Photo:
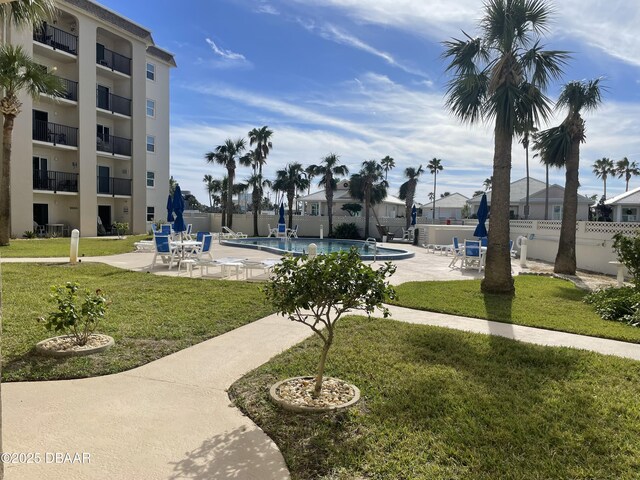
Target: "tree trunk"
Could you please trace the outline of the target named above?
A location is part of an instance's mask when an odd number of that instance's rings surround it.
[[[315,381],[315,386],[314,390],[313,397],[316,398],[320,395],[323,380],[323,376],[328,352],[331,346],[333,339],[333,332],[329,330],[327,339],[323,346],[317,374]]]
[[[287,192],[288,206],[288,228],[291,229],[293,228],[292,222],[293,218],[293,203],[295,195],[295,190],[290,190]]]
[[[325,192],[327,203],[327,211],[329,226],[329,234],[328,232],[329,237],[333,237],[333,191],[331,183],[332,183],[330,178],[326,179],[325,188]]]
[[[435,220],[436,200],[436,187],[437,173],[437,169],[434,173],[434,182],[433,199],[432,218],[433,223],[435,224]]]
[[[528,143],[525,149],[526,159],[525,157],[526,167],[526,200],[524,208],[524,217],[527,221],[529,217],[530,207],[529,201],[530,193],[530,188],[529,165],[529,154]]]
[[[3,128],[3,157],[0,169],[0,246],[6,246],[10,244],[11,222],[11,213],[10,168],[12,144],[12,133],[15,115],[5,114]]]
[[[496,127],[495,134],[495,146],[491,201],[490,206],[490,227],[486,257],[484,277],[481,284],[481,291],[485,293],[513,295],[515,292],[514,283],[511,273],[511,259],[509,251],[509,231],[510,183],[512,136],[509,132],[502,131]],[[501,123],[499,118],[497,124]]]
[[[366,188],[365,189],[365,232],[364,230],[365,236],[364,234],[365,239],[369,238],[369,219],[371,203],[370,195],[370,191],[368,187]]]
[[[546,182],[545,191],[545,205],[544,220],[548,220],[549,202],[549,168],[548,164],[545,164],[546,170],[546,179],[545,184]]]
[[[579,182],[578,178],[579,162],[580,140],[574,140],[571,144],[571,148],[566,161],[566,174],[562,220],[558,250],[554,266],[554,272],[564,274],[575,275],[576,269],[576,253],[575,249],[576,241],[577,195]]]
[[[607,197],[606,188],[606,175],[607,174],[603,175],[603,186],[604,184],[603,193],[603,197],[606,201]]]
[[[227,224],[228,228],[232,229],[233,205],[233,188],[234,182],[235,168],[228,167],[228,182],[227,203],[226,207],[227,211]]]
[[[406,203],[405,205],[406,227],[404,228],[409,229],[411,225],[412,208],[415,194],[415,186],[412,184],[408,186],[407,190]]]
[[[258,227],[258,213],[260,194],[259,189],[258,192],[255,186],[252,192],[253,219],[254,236],[259,236]]]

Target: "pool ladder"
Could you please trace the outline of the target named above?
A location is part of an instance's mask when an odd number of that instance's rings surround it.
[[[374,263],[376,262],[377,252],[377,241],[374,237],[370,237],[365,240],[364,247],[365,251],[371,246],[373,246],[373,249]]]

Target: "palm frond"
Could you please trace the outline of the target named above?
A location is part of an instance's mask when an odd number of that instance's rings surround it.
[[[551,80],[557,80],[563,75],[563,67],[567,62],[570,57],[570,53],[566,51],[556,50],[543,50],[544,46],[537,42],[521,56],[521,63],[522,67],[525,72],[529,82],[541,88],[547,88]]]
[[[4,19],[8,19],[16,26],[23,26],[35,25],[46,20],[52,20],[56,18],[57,13],[55,0],[15,0],[10,2],[0,4],[0,18]]]
[[[543,164],[560,168],[564,166],[571,151],[571,147],[572,139],[566,121],[560,125],[537,133],[534,140],[533,149],[539,152],[541,161]]]
[[[486,102],[488,89],[489,79],[486,70],[478,73],[472,73],[462,74],[455,77],[448,83],[445,106],[457,117],[463,122],[474,123],[480,120],[484,103]]]

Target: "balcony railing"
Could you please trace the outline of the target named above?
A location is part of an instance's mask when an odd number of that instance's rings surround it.
[[[131,100],[127,98],[110,93],[106,94],[102,93],[98,90],[96,90],[96,97],[97,107],[106,110],[116,113],[128,116],[131,116]]]
[[[116,195],[131,196],[131,179],[120,178],[101,176],[97,176],[97,194],[106,194],[114,196]]]
[[[98,151],[105,152],[115,155],[131,156],[131,139],[129,139],[110,135],[108,136],[98,136],[96,147]]]
[[[64,88],[64,90],[58,97],[69,100],[76,101],[78,100],[78,82],[61,77],[57,77],[61,82]]]
[[[103,45],[98,43],[96,46],[96,63],[116,71],[123,73],[127,75],[131,75],[131,59],[125,56],[108,49]]]
[[[46,170],[33,170],[33,189],[57,192],[61,191],[66,192],[78,192],[78,175],[79,174]]]
[[[77,36],[59,29],[44,22],[38,27],[34,28],[33,35],[34,41],[50,46],[55,50],[60,50],[77,56],[78,38]]]
[[[37,120],[33,120],[33,140],[41,141],[57,145],[78,146],[78,128]]]

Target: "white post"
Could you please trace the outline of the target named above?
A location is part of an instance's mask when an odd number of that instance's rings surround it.
[[[323,226],[324,225],[320,224],[319,237],[321,239],[323,239]]]
[[[317,246],[315,243],[311,243],[308,247],[309,251],[308,252],[308,258],[310,259],[314,258],[317,254]]]
[[[79,229],[74,229],[71,234],[70,251],[70,263],[73,264],[77,263],[78,258],[79,240]]]
[[[523,238],[521,242],[520,259],[520,265],[523,269],[527,267],[527,239]]]

